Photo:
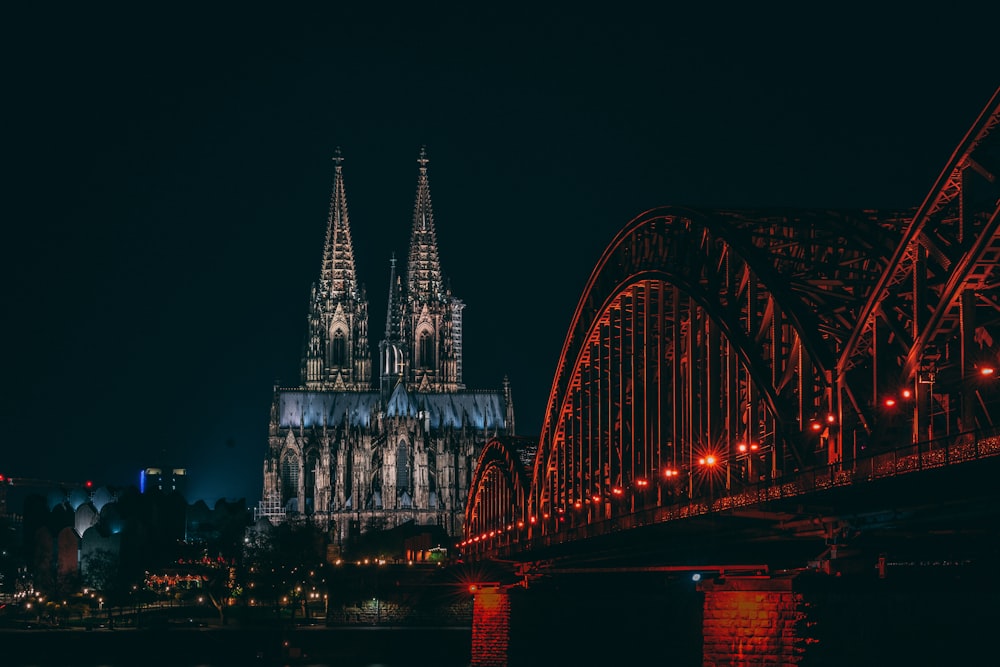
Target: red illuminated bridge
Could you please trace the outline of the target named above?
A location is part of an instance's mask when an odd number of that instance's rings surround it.
[[[469,498],[461,550],[469,561],[520,562],[527,569],[601,563],[607,567],[744,566],[759,570],[815,558],[835,563],[838,548],[881,535],[880,549],[904,548],[910,533],[948,532],[949,544],[971,545],[983,522],[995,519],[997,469],[1000,465],[1000,268],[1000,90],[958,145],[922,204],[912,210],[701,210],[667,207],[648,211],[632,221],[612,240],[593,271],[573,316],[551,387],[539,438],[494,439],[482,451]]]

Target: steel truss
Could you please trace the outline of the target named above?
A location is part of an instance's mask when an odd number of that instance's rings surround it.
[[[559,359],[531,471],[519,472],[518,453],[496,440],[481,455],[467,507],[466,536],[471,540],[515,530],[519,524],[538,536],[712,491],[715,485],[751,484],[817,465],[849,465],[865,453],[1000,424],[1000,395],[984,373],[1000,367],[1000,187],[995,176],[1000,164],[1000,90],[959,146],[922,206],[910,212],[653,209],[633,220],[613,239],[591,275],[576,310]]]

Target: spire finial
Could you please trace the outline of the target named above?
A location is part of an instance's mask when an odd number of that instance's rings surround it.
[[[337,146],[335,150],[334,155],[332,159],[335,163],[338,168],[341,167],[343,160],[344,160],[340,146]]]
[[[420,150],[418,161],[421,169],[426,169],[429,160],[427,157],[426,146],[422,146]]]

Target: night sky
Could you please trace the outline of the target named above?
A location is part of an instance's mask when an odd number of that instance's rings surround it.
[[[191,473],[190,499],[259,498],[272,386],[297,384],[310,285],[318,278],[336,146],[341,147],[358,274],[368,291],[372,348],[382,337],[391,253],[406,259],[421,146],[426,145],[442,270],[465,303],[465,383],[471,388],[497,388],[510,376],[520,435],[537,433],[563,339],[586,281],[607,243],[628,221],[654,206],[896,208],[918,206],[956,146],[1000,82],[993,16],[787,13],[710,6],[702,12],[619,13],[500,8],[476,15],[413,2],[407,10],[286,9],[245,3],[186,11],[176,4],[37,3],[38,9],[2,10],[4,209],[0,474],[128,485],[148,465],[187,467]]]

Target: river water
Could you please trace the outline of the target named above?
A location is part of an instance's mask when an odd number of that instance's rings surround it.
[[[44,630],[9,630],[0,632],[3,667],[51,667],[57,665],[79,667],[129,667],[134,666],[207,667],[295,665],[350,667],[467,667],[471,658],[471,630],[467,628],[352,627],[348,628],[311,627],[288,629],[265,627],[244,628],[214,627],[127,630]]]

